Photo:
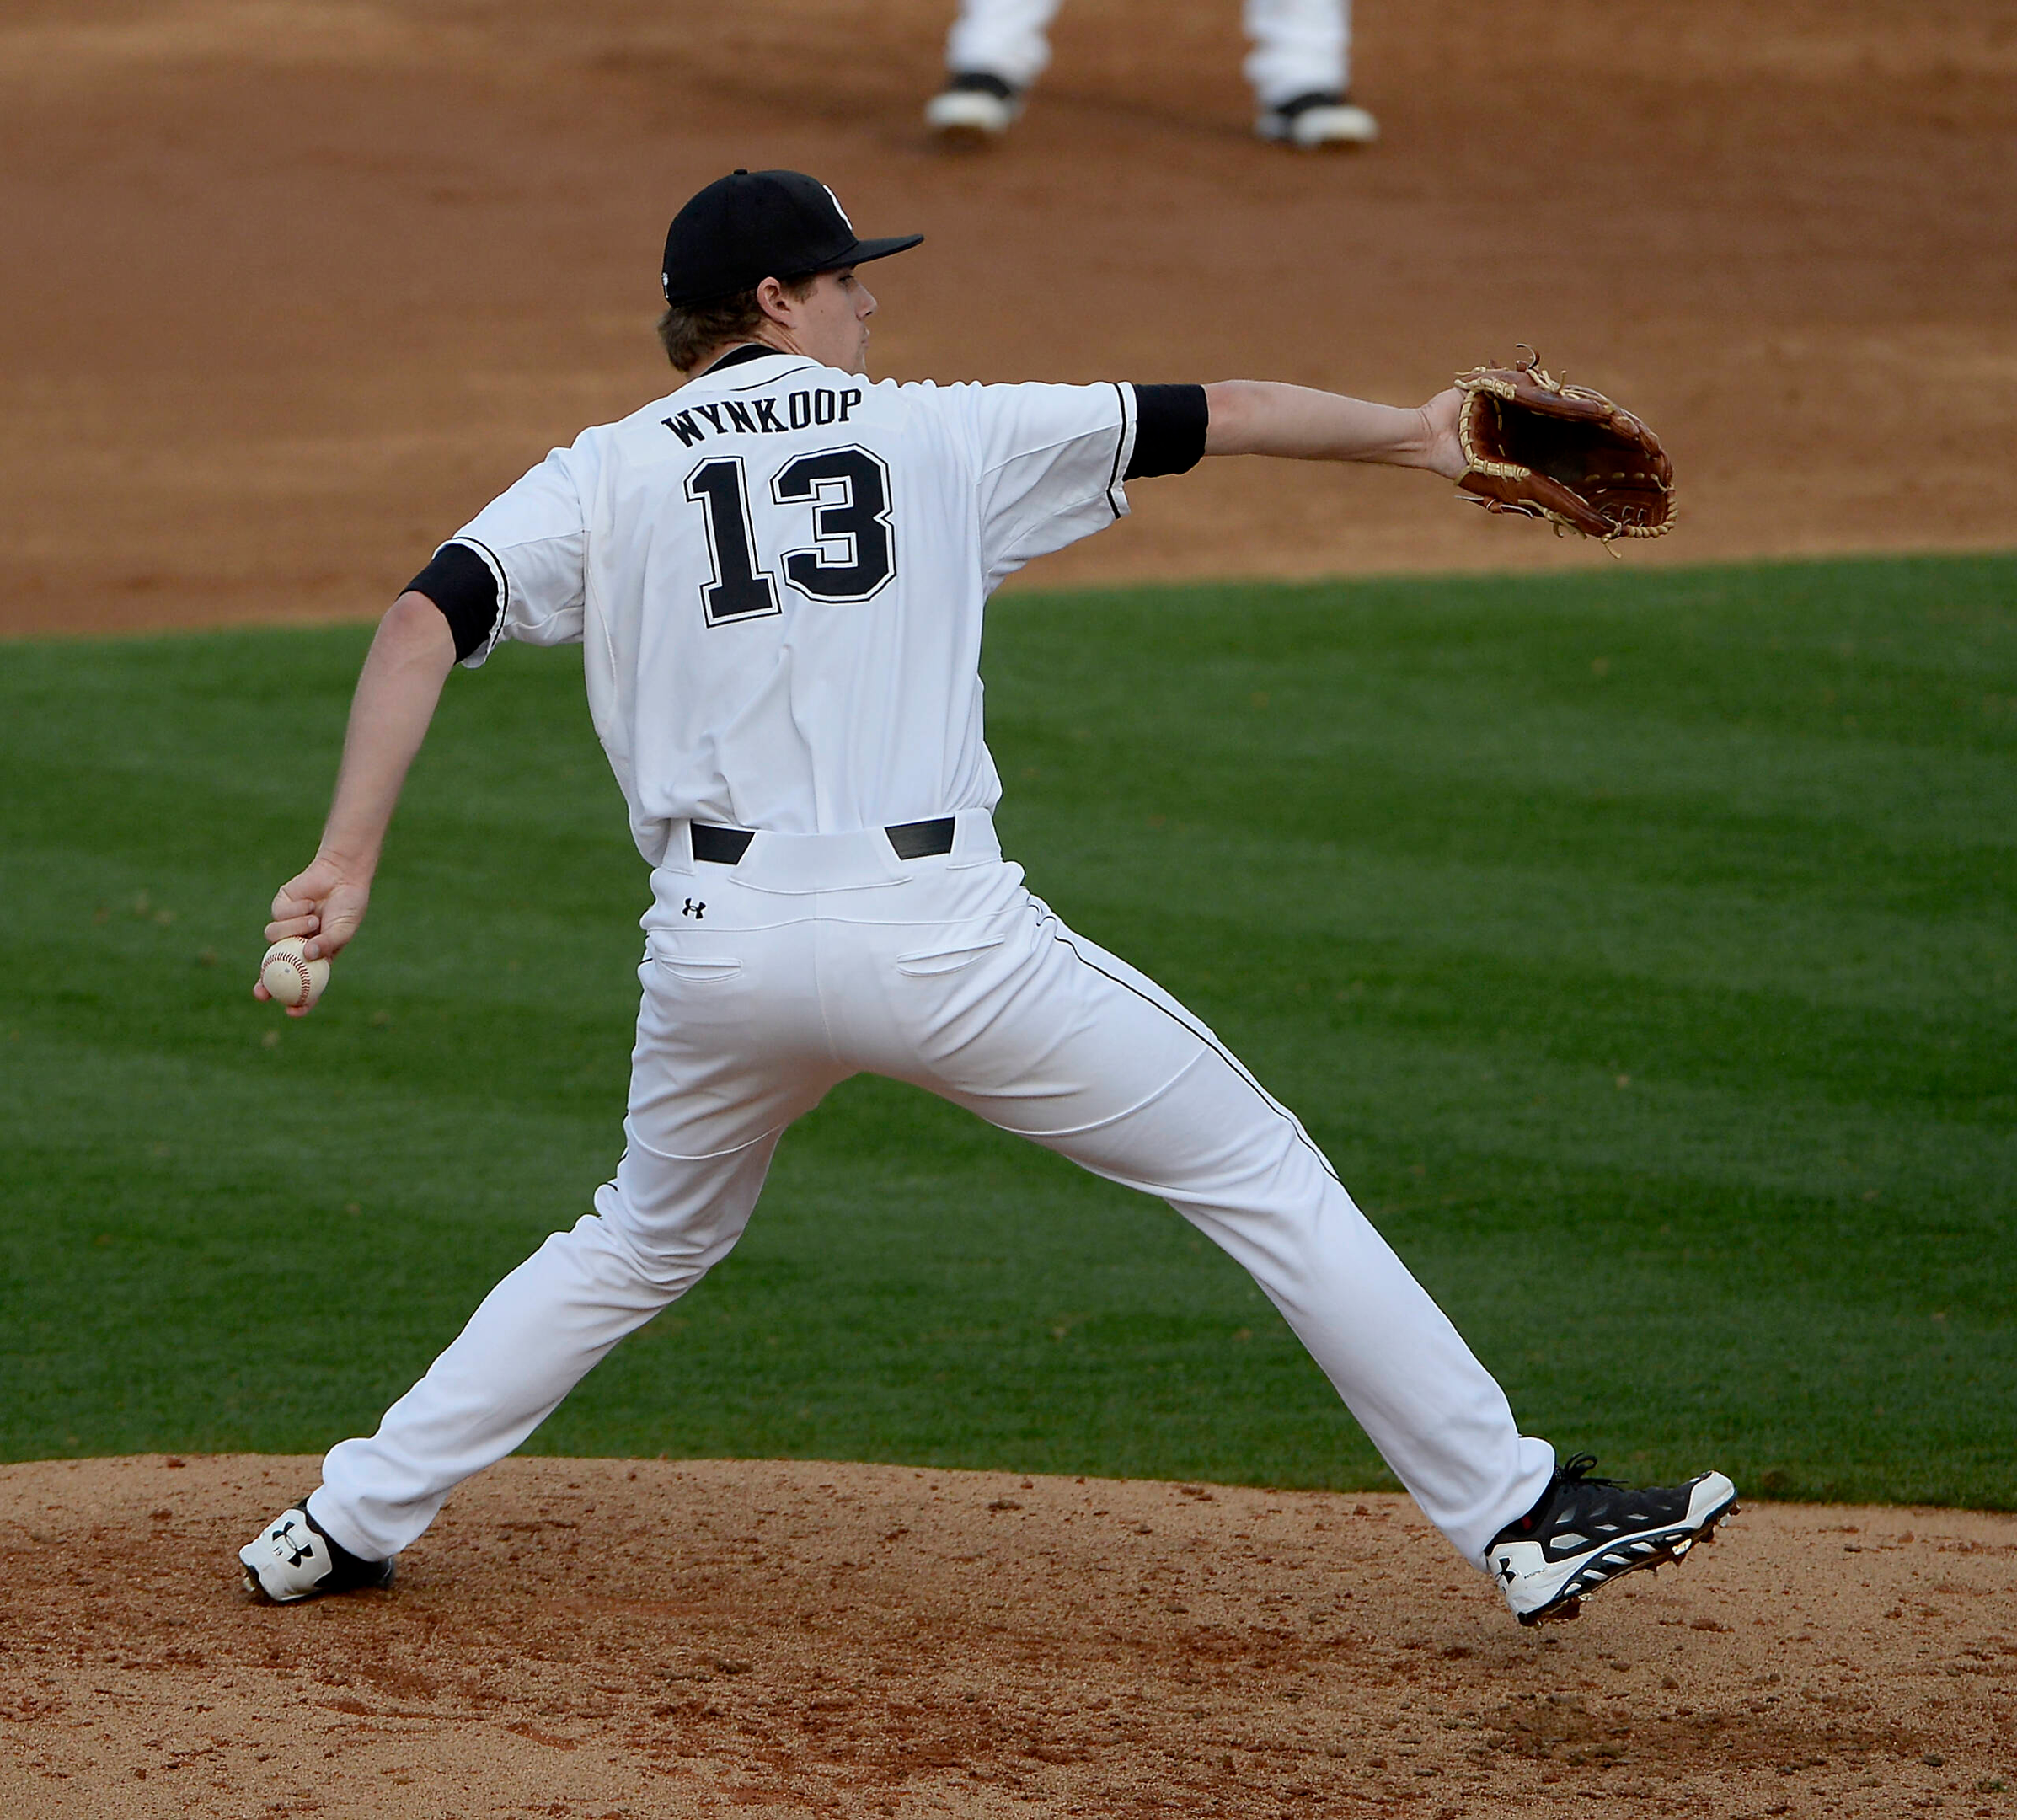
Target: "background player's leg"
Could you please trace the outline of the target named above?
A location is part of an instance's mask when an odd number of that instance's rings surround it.
[[[1273,108],[1309,93],[1345,94],[1349,86],[1349,0],[1244,0],[1244,26],[1252,46],[1244,71],[1262,108]]]
[[[1030,1137],[1105,1177],[1164,1197],[1248,1270],[1289,1323],[1411,1495],[1474,1566],[1498,1529],[1530,1508],[1550,1481],[1554,1450],[1519,1433],[1502,1390],[1355,1204],[1295,1118],[1267,1095],[1205,1027],[1144,977],[1073,932],[1033,899],[1019,919],[1004,919],[1005,940],[969,969],[917,979],[907,1011],[932,1088],[1006,1129]]]
[[[1059,9],[1061,0],[963,0],[957,17],[948,34],[945,65],[951,74],[984,73],[997,76],[1017,90],[1026,88],[1046,68],[1050,57],[1046,30]]]
[[[1046,29],[1057,10],[1058,0],[966,0],[949,34],[947,46],[948,81],[925,108],[925,124],[947,144],[982,144],[999,137],[1019,115],[1024,92],[1049,62]]]
[[[1368,112],[1350,101],[1350,0],[1244,0],[1244,23],[1252,46],[1244,68],[1259,105],[1255,129],[1263,136],[1308,149],[1367,142],[1378,136],[1378,124]]]
[[[387,1559],[423,1533],[455,1484],[516,1449],[615,1344],[694,1285],[735,1244],[748,1222],[782,1130],[846,1073],[784,1045],[764,1055],[765,1019],[750,1010],[746,985],[733,977],[682,977],[647,961],[622,1159],[614,1180],[597,1192],[595,1212],[553,1236],[497,1285],[419,1383],[388,1411],[373,1437],[343,1441],[325,1457],[323,1485],[309,1502],[313,1518],[342,1546],[367,1560]]]

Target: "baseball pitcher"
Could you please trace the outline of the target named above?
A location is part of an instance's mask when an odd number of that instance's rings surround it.
[[[1355,1204],[1311,1137],[1209,1029],[1150,980],[1060,920],[999,851],[992,816],[1001,784],[984,739],[979,666],[985,602],[1004,576],[1124,515],[1132,484],[1239,453],[1388,463],[1459,479],[1458,391],[1402,410],[1281,384],[901,384],[864,376],[874,301],[860,272],[920,238],[861,240],[827,188],[795,172],[737,172],[702,190],[672,221],[664,256],[661,336],[682,385],[548,456],[442,546],[385,616],[362,670],[327,829],[313,863],[279,890],[267,939],[303,938],[310,960],[333,957],[356,934],[397,796],[452,666],[479,667],[502,640],[584,645],[588,700],[652,882],[623,1153],[590,1212],[507,1275],[374,1434],[335,1445],[317,1488],[242,1550],[248,1585],[278,1602],[383,1583],[457,1483],[516,1448],[610,1348],[693,1287],[741,1235],[783,1132],[837,1083],[865,1070],[918,1084],[1111,1180],[1159,1196],[1252,1273],[1424,1512],[1528,1622],[1573,1612],[1581,1596],[1626,1571],[1681,1557],[1733,1508],[1735,1488],[1717,1472],[1668,1489],[1625,1489],[1519,1431],[1501,1389]]]

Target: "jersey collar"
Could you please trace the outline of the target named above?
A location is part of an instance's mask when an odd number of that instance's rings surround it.
[[[816,370],[819,363],[809,356],[788,353],[761,343],[747,343],[736,348],[687,382],[682,391],[713,386],[718,389],[746,391],[773,384],[788,372]],[[728,369],[773,359],[787,363],[781,368],[746,377],[731,374]]]
[[[783,351],[760,342],[751,342],[738,346],[718,359],[696,375],[696,378],[710,377],[728,368],[763,357],[781,355]],[[803,357],[786,356],[782,357]]]

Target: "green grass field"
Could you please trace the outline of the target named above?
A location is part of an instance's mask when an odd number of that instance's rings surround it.
[[[1679,571],[1014,597],[996,611],[987,658],[991,740],[1007,783],[1003,843],[1067,919],[1153,973],[1212,1023],[1327,1147],[1347,1182],[1506,1382],[1525,1426],[1631,1475],[1719,1465],[1779,1496],[2017,1503],[2017,560],[1988,557]],[[506,650],[479,677],[456,676],[395,832],[367,929],[314,1019],[296,1025],[247,996],[269,895],[313,851],[363,630],[0,647],[0,1459],[173,1449],[312,1451],[374,1421],[504,1269],[583,1210],[617,1150],[645,881],[590,728],[575,655]],[[1258,1293],[1164,1207],[1089,1179],[911,1090],[864,1079],[841,1089],[791,1135],[738,1254],[601,1368],[533,1441],[542,1452],[816,1456],[1356,1488],[1392,1481]]]

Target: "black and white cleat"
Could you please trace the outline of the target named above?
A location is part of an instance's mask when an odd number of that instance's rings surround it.
[[[1736,1512],[1736,1489],[1727,1476],[1712,1470],[1672,1487],[1635,1488],[1589,1475],[1595,1457],[1581,1454],[1559,1467],[1547,1491],[1530,1512],[1498,1534],[1485,1550],[1485,1560],[1516,1617],[1525,1625],[1576,1618],[1584,1597],[1628,1573],[1681,1560],[1699,1541],[1713,1540],[1715,1524]]]

